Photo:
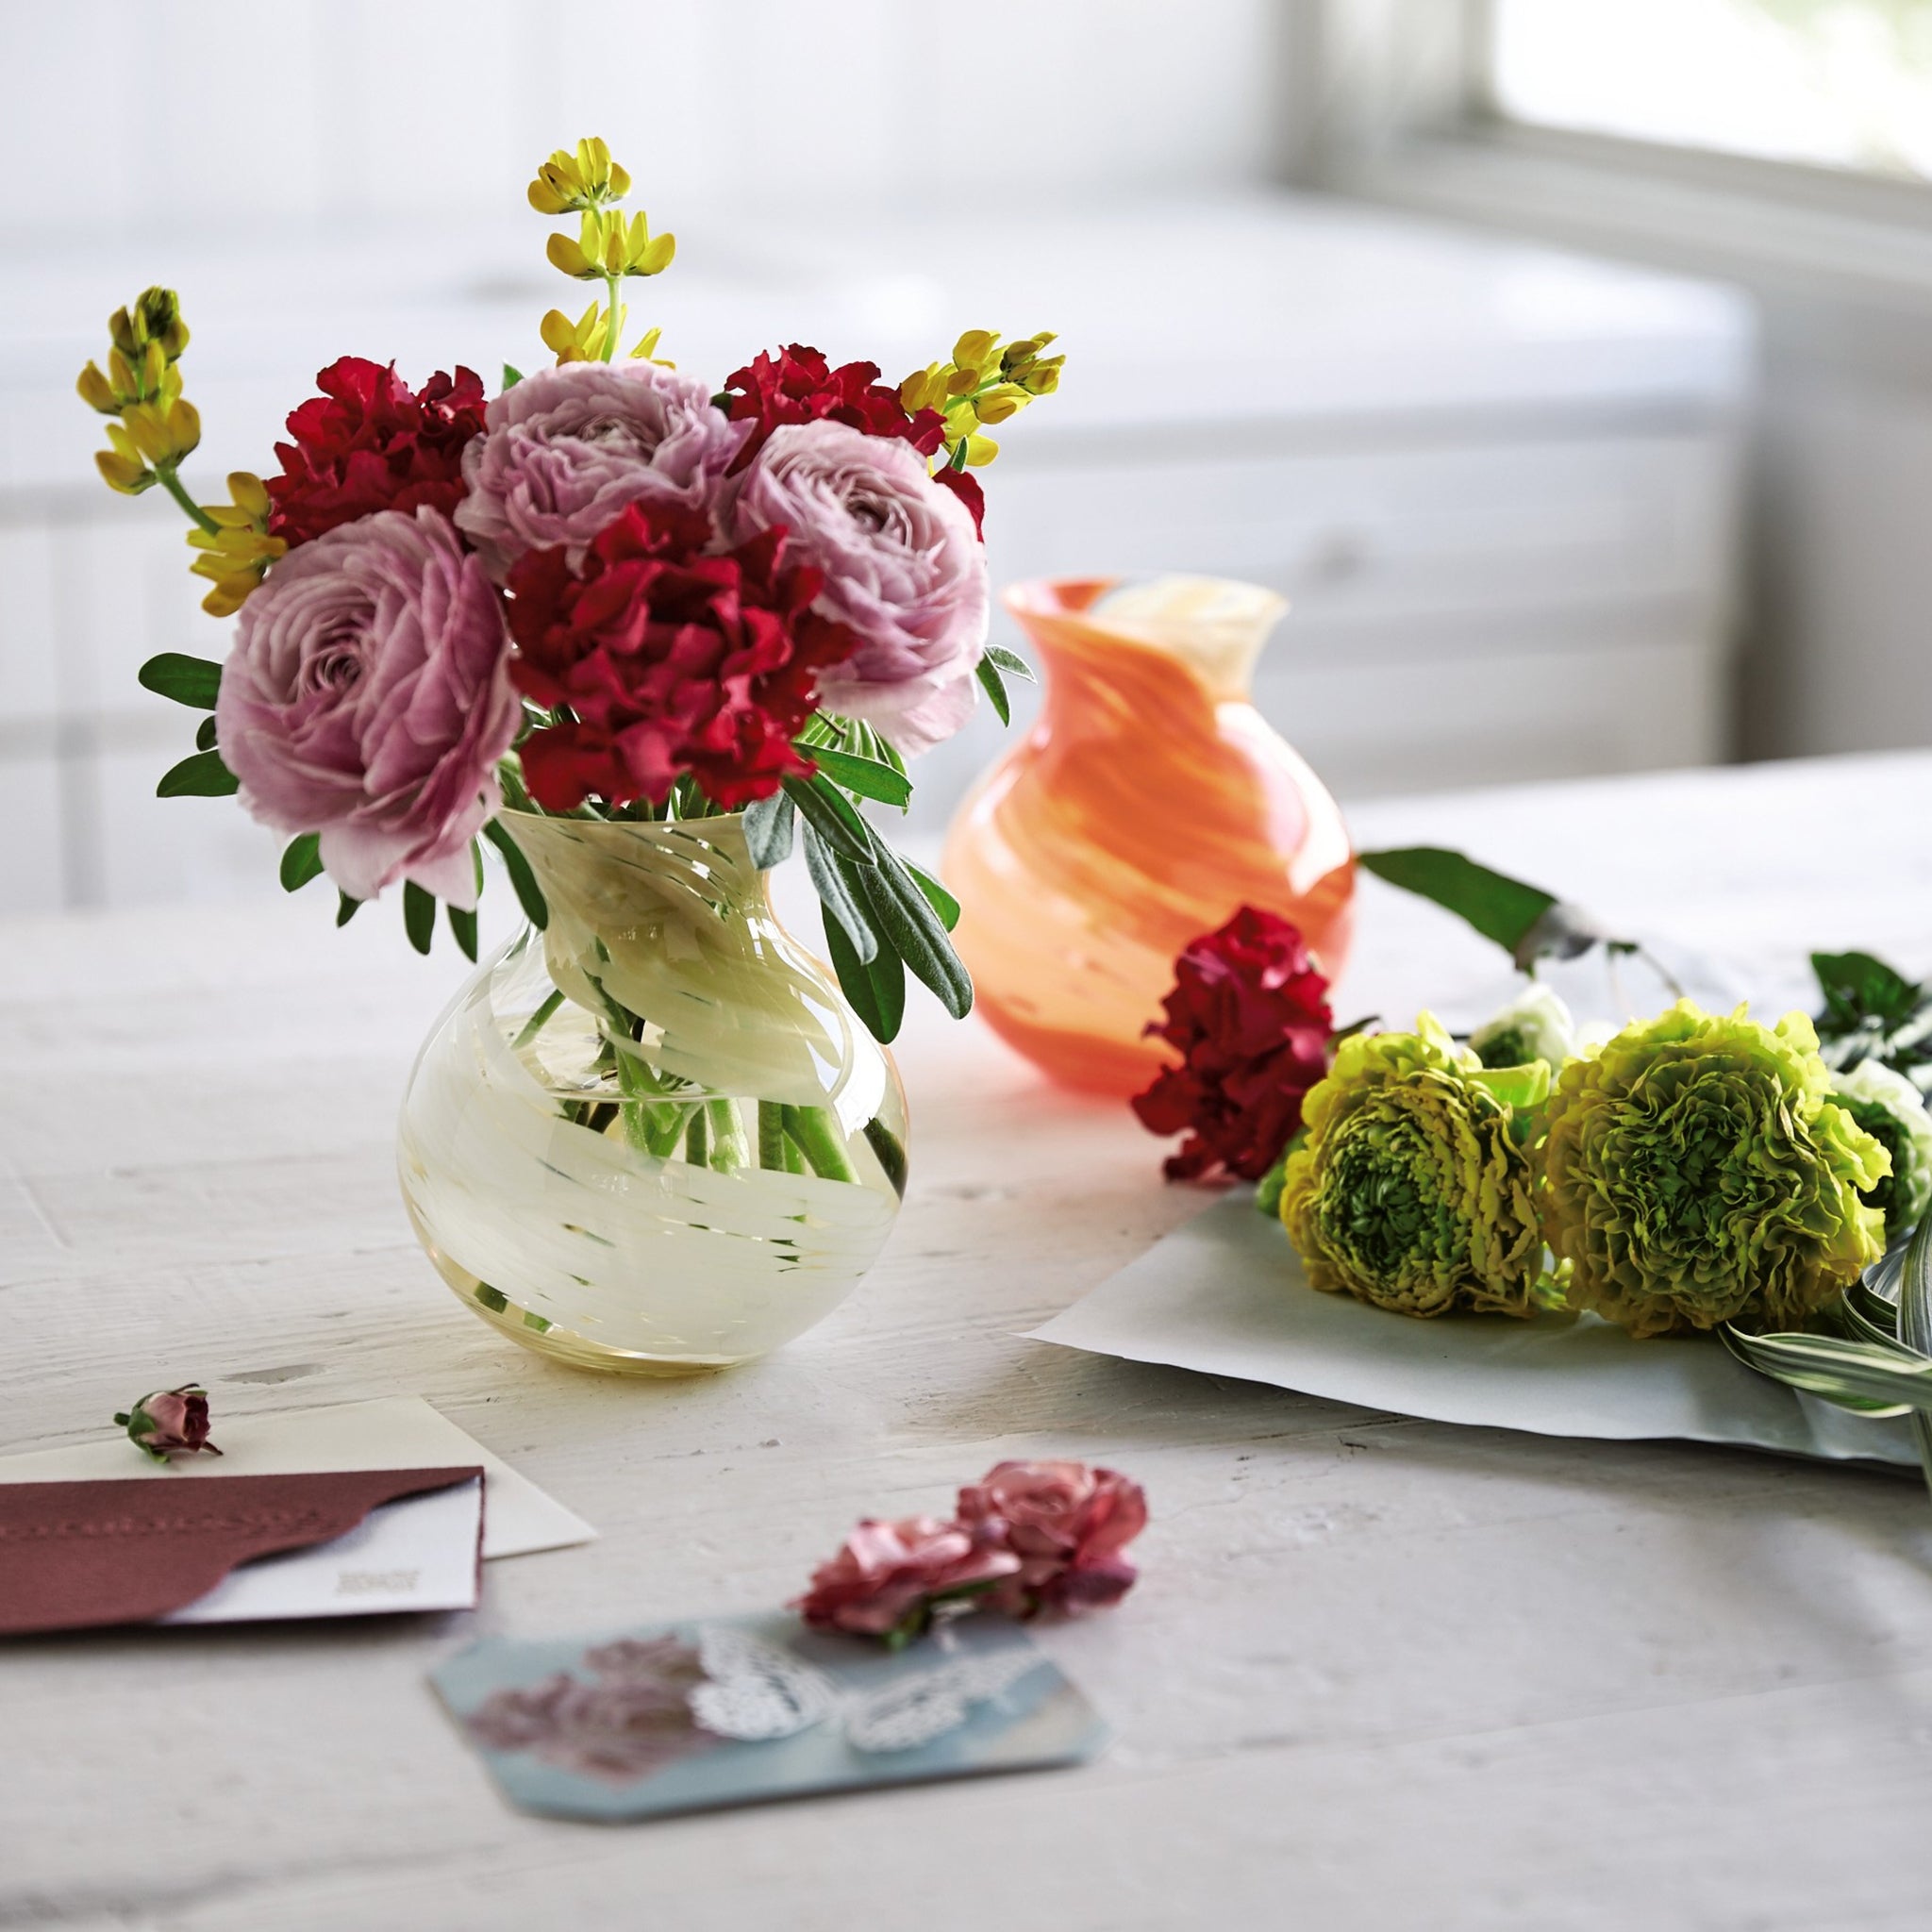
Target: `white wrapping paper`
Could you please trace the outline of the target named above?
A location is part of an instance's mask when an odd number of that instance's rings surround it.
[[[1281,1226],[1257,1212],[1245,1187],[1209,1208],[1032,1334],[1033,1339],[1112,1356],[1257,1381],[1357,1406],[1433,1420],[1574,1438],[1674,1439],[1740,1445],[1833,1459],[1867,1458],[1913,1466],[1917,1461],[1907,1421],[1861,1419],[1754,1374],[1712,1338],[1637,1341],[1593,1316],[1454,1317],[1423,1322],[1309,1289]]]

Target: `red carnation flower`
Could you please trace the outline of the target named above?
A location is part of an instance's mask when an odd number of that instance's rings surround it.
[[[1326,980],[1315,968],[1297,927],[1274,914],[1244,905],[1224,926],[1189,943],[1175,961],[1175,986],[1163,1002],[1168,1018],[1144,1029],[1181,1050],[1182,1064],[1163,1070],[1132,1105],[1145,1126],[1160,1135],[1187,1130],[1187,1139],[1163,1166],[1169,1178],[1199,1179],[1218,1166],[1243,1179],[1260,1179],[1300,1127],[1305,1093],[1325,1074],[1333,1029]]]
[[[930,458],[944,440],[943,419],[935,409],[908,414],[895,389],[879,383],[880,368],[870,361],[852,362],[833,370],[821,350],[792,343],[774,356],[763,351],[751,363],[731,375],[719,400],[730,421],[753,420],[758,425],[734,462],[733,470],[743,469],[769,435],[779,426],[830,419],[877,436],[906,440],[922,455]]]
[[[560,547],[533,552],[517,561],[508,579],[510,629],[519,648],[510,669],[517,688],[544,707],[568,707],[571,719],[533,733],[521,751],[529,794],[547,810],[570,810],[593,794],[615,806],[644,798],[661,804],[678,776],[690,772],[714,802],[730,809],[774,793],[784,777],[813,770],[791,742],[817,703],[816,674],[857,649],[857,635],[809,609],[824,582],[815,568],[784,566],[785,531],[774,527],[724,556],[705,554],[714,536],[708,517],[678,506],[631,504],[596,537],[575,574]]]
[[[448,516],[463,497],[462,451],[483,428],[486,401],[479,376],[459,365],[454,376],[438,372],[417,394],[388,367],[359,358],[343,358],[318,374],[321,394],[301,405],[286,420],[292,441],[275,445],[283,471],[265,481],[271,503],[269,531],[297,546],[339,525],[386,508],[410,512],[425,503]]]
[[[945,466],[934,474],[933,480],[955,493],[972,513],[976,532],[984,541],[983,525],[985,503],[983,488],[970,472]]]

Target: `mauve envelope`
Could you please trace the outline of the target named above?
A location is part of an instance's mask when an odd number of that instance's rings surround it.
[[[12,1635],[147,1622],[182,1608],[215,1588],[235,1567],[259,1557],[322,1544],[344,1535],[382,1505],[482,1477],[481,1466],[234,1476],[218,1482],[158,1483],[147,1477],[0,1485],[0,1634]]]

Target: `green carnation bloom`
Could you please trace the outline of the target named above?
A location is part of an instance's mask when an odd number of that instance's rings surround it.
[[[1879,1141],[1890,1158],[1890,1173],[1875,1186],[1861,1191],[1862,1199],[1885,1218],[1887,1241],[1898,1241],[1911,1231],[1932,1204],[1932,1120],[1914,1083],[1879,1060],[1868,1058],[1849,1072],[1833,1074],[1833,1097],[1860,1127]]]
[[[1391,1311],[1426,1317],[1462,1310],[1531,1314],[1545,1248],[1537,1215],[1535,1145],[1551,1073],[1541,1059],[1510,1070],[1486,1071],[1474,1054],[1459,1050],[1432,1016],[1424,1014],[1414,1034],[1357,1035],[1341,1042],[1333,1067],[1304,1101],[1306,1138],[1289,1156],[1278,1211],[1313,1288],[1344,1292]]]
[[[1888,1173],[1886,1150],[1834,1102],[1810,1021],[1793,1012],[1772,1029],[1737,1013],[1715,1018],[1684,1000],[1655,1019],[1628,1026],[1593,1055],[1565,1066],[1549,1108],[1544,1220],[1551,1246],[1573,1269],[1566,1298],[1641,1336],[1707,1329],[1740,1317],[1760,1329],[1792,1328],[1827,1303],[1882,1251],[1883,1218],[1858,1197]]]

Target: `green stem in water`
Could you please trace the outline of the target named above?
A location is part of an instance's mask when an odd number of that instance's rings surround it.
[[[194,524],[207,534],[218,535],[220,527],[192,499],[178,479],[175,464],[155,465],[157,479]]]
[[[686,1161],[694,1166],[709,1165],[708,1123],[708,1109],[700,1106],[692,1114],[686,1133],[685,1149]]]
[[[726,1097],[707,1101],[704,1108],[709,1126],[711,1144],[710,1164],[717,1172],[728,1172],[749,1164],[750,1150],[742,1118],[736,1101]]]
[[[758,1142],[758,1164],[761,1169],[776,1172],[786,1171],[787,1141],[784,1126],[784,1107],[778,1103],[760,1100],[757,1105]]]
[[[896,1195],[903,1200],[907,1184],[908,1159],[904,1143],[876,1117],[867,1123],[863,1130],[865,1137]]]
[[[784,1108],[785,1129],[819,1177],[849,1183],[857,1178],[841,1138],[826,1109],[820,1107],[788,1107]]]
[[[554,991],[536,1009],[512,1041],[512,1050],[519,1050],[531,1043],[558,1008],[564,998],[562,991]]]

